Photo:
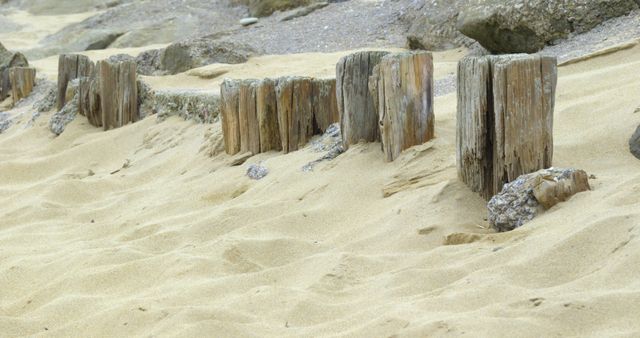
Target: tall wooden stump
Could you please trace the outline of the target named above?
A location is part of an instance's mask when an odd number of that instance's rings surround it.
[[[257,80],[241,80],[239,86],[239,105],[240,141],[240,147],[241,153],[250,152],[254,154],[260,153],[260,143],[258,117],[256,106],[256,92]]]
[[[362,140],[370,142],[379,141],[378,115],[374,107],[373,99],[368,88],[369,78],[372,74],[374,68],[388,52],[368,51],[349,55],[340,59],[336,67],[336,77],[337,103],[340,116],[341,129],[345,150],[352,144],[357,143]]]
[[[370,80],[370,88],[371,94],[374,98],[374,107],[378,113],[382,147],[386,160],[391,161],[398,157],[403,150],[426,142],[434,137],[433,86],[433,62],[431,53],[425,52],[412,52],[385,56],[375,68]]]
[[[230,155],[237,154],[241,150],[240,135],[239,108],[239,82],[234,80],[225,79],[221,86],[221,121],[226,153]]]
[[[557,62],[555,58],[536,55],[518,55],[475,57],[467,57],[460,61],[458,67],[457,151],[457,163],[459,176],[472,190],[480,193],[485,199],[489,199],[501,190],[504,184],[512,181],[522,174],[530,173],[551,166],[553,154],[553,115],[557,77]]]
[[[23,67],[14,67],[9,70],[10,85],[12,90],[12,100],[14,105],[21,99],[26,97],[32,92],[34,85],[35,87],[36,69],[35,68]]]
[[[135,122],[139,119],[137,91],[136,70],[136,63],[132,61],[111,62],[107,60],[98,61],[96,72],[99,88],[102,118],[102,125],[105,130],[121,127],[131,122]]]
[[[75,54],[63,54],[59,56],[58,69],[58,76],[57,85],[58,89],[57,96],[57,105],[56,103],[57,110],[61,110],[67,102],[65,97],[66,91],[69,81],[81,77],[89,77],[93,68],[93,64],[87,56]]]

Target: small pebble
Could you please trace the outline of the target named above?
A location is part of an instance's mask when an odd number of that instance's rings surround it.
[[[252,25],[258,22],[258,18],[252,17],[248,18],[244,18],[239,21],[239,23],[243,26],[247,26]]]

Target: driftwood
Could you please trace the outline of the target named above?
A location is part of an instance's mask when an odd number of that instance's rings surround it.
[[[374,142],[380,140],[378,124],[378,118],[370,92],[368,88],[369,78],[372,74],[374,68],[387,53],[378,51],[366,51],[346,56],[340,59],[336,67],[336,73],[337,103],[340,116],[341,129],[343,138],[344,148],[348,149],[349,145],[361,141]]]
[[[2,101],[6,98],[11,94],[10,69],[16,67],[29,67],[28,61],[24,55],[20,52],[12,53],[8,51],[0,44],[0,101]]]
[[[139,119],[137,90],[136,63],[133,61],[127,61],[113,62],[106,60],[97,62],[96,71],[96,78],[98,82],[100,109],[102,116],[102,127],[106,130],[123,126],[131,122],[135,122]]]
[[[374,99],[374,109],[378,112],[380,132],[383,152],[387,161],[392,161],[399,156],[402,151],[413,146],[426,142],[434,137],[433,84],[433,62],[431,53],[425,52],[412,52],[385,56],[380,63],[376,66],[370,79],[369,88]]]
[[[66,91],[69,81],[81,77],[88,77],[92,72],[93,64],[87,56],[74,54],[63,54],[59,56],[58,67],[58,77],[57,84],[58,88],[56,105],[57,110],[61,110],[66,103]]]
[[[313,135],[321,134],[330,124],[338,122],[337,105],[335,98],[335,79],[316,79],[304,77],[284,77],[274,80],[270,79],[258,80],[225,80],[221,87],[221,106],[222,126],[226,152],[230,155],[248,152],[255,154],[272,150],[288,152],[296,150],[305,145]]]
[[[500,192],[504,184],[515,180],[518,176],[551,166],[553,154],[553,115],[557,77],[557,62],[555,58],[536,55],[503,55],[505,56],[467,57],[460,61],[458,67],[457,155],[458,176],[474,191],[479,192],[486,200]]]
[[[27,67],[14,67],[9,70],[10,85],[12,90],[12,100],[14,105],[21,99],[27,97],[32,91],[35,85],[36,69]]]

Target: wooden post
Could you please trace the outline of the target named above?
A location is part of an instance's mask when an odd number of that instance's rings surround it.
[[[93,64],[87,56],[75,54],[63,54],[59,56],[58,69],[58,78],[57,85],[58,89],[57,98],[57,110],[61,110],[64,106],[66,102],[65,96],[68,82],[79,77],[89,76],[93,68]]]
[[[240,135],[239,108],[239,83],[233,80],[225,79],[221,86],[221,121],[226,153],[230,155],[237,154],[240,150]]]
[[[8,51],[0,44],[0,101],[2,101],[6,98],[11,94],[10,69],[16,67],[29,67],[29,64],[25,56],[21,52],[12,53]]]
[[[10,81],[10,85],[12,89],[12,101],[14,106],[20,99],[27,97],[32,91],[35,85],[36,69],[27,67],[15,67],[10,69],[9,73]]]
[[[139,119],[138,108],[136,69],[136,63],[133,61],[124,61],[113,63],[108,60],[98,61],[96,72],[99,88],[102,117],[102,125],[105,130],[121,127],[131,122],[135,122]]]
[[[258,81],[256,89],[256,106],[259,129],[260,152],[267,152],[273,150],[279,151],[282,150],[282,146],[278,121],[277,102],[276,98],[275,81],[270,79]]]
[[[457,161],[459,177],[473,190],[479,192],[486,200],[501,191],[503,185],[514,180],[520,175],[551,167],[553,154],[553,114],[557,76],[557,62],[555,58],[536,55],[518,55],[478,57],[468,57],[461,60],[458,66]]]
[[[387,161],[392,161],[399,156],[402,151],[413,146],[426,142],[434,137],[433,84],[433,62],[431,52],[411,52],[405,53],[388,55],[376,66],[370,79],[370,90],[374,100],[374,108],[378,111],[379,125],[383,151]]]
[[[369,142],[380,141],[377,112],[376,114],[374,107],[373,99],[368,88],[369,78],[372,74],[374,68],[388,52],[368,51],[349,55],[340,59],[336,67],[336,76],[337,104],[340,116],[341,128],[343,138],[344,148],[348,149],[349,145],[357,143],[362,140]]]
[[[314,122],[313,107],[312,103],[313,79],[304,77],[284,77],[277,80],[276,90],[278,117],[282,150],[286,153],[297,150],[302,146],[304,146],[314,134]]]
[[[242,153],[249,152],[256,154],[260,153],[260,143],[258,117],[256,106],[256,92],[257,80],[242,80],[239,84],[239,105],[240,141],[240,148]]]
[[[312,96],[313,102],[312,102],[314,113],[314,121],[317,128],[322,133],[332,124],[340,122],[340,117],[337,104],[336,93],[336,79],[315,79],[313,82],[313,92]]]

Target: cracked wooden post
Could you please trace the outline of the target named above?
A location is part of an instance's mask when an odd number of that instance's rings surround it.
[[[57,102],[56,106],[57,110],[61,110],[64,106],[66,102],[66,91],[69,81],[77,78],[90,76],[93,64],[87,56],[75,54],[63,54],[59,56],[58,67],[58,75],[57,86],[58,90],[57,95]]]
[[[10,85],[12,92],[12,101],[14,106],[19,100],[28,96],[32,92],[34,85],[35,87],[36,70],[35,68],[25,67],[14,67],[9,70]]]
[[[239,83],[239,107],[240,145],[240,149],[241,153],[250,152],[254,154],[260,153],[260,145],[259,128],[256,104],[256,90],[257,80],[241,80]]]
[[[337,104],[339,112],[344,148],[348,149],[349,145],[362,141],[373,142],[380,140],[377,114],[374,107],[373,99],[368,88],[369,78],[372,74],[374,68],[387,53],[379,51],[367,51],[353,54],[341,58],[336,67],[336,80]]]
[[[96,75],[99,87],[100,107],[102,118],[102,125],[105,130],[121,127],[131,122],[135,122],[139,120],[137,89],[136,63],[133,61],[112,62],[107,60],[98,61],[96,68]]]
[[[304,77],[285,77],[278,79],[276,87],[276,93],[278,117],[282,147],[283,152],[286,153],[297,150],[306,144],[315,133],[314,124],[313,106],[312,103],[313,79]]]
[[[557,77],[557,62],[555,58],[536,55],[511,55],[476,57],[467,57],[461,60],[458,65],[457,154],[457,164],[459,176],[473,191],[479,192],[486,200],[501,191],[503,185],[514,180],[520,175],[551,167],[553,154],[553,115]]]
[[[8,51],[0,43],[0,102],[7,98],[11,93],[10,69],[16,67],[29,67],[28,61],[24,55],[20,52],[12,53]]]
[[[370,79],[370,88],[371,94],[374,98],[374,108],[378,111],[379,124],[382,146],[386,161],[392,161],[399,156],[402,151],[416,145],[426,142],[434,137],[433,86],[433,62],[431,52],[409,52],[384,56],[381,62],[376,66]]]
[[[257,82],[256,93],[256,107],[259,129],[260,152],[266,152],[274,150],[278,151],[282,150],[282,145],[280,136],[280,132],[278,120],[276,89],[276,82],[271,79],[265,79]]]

